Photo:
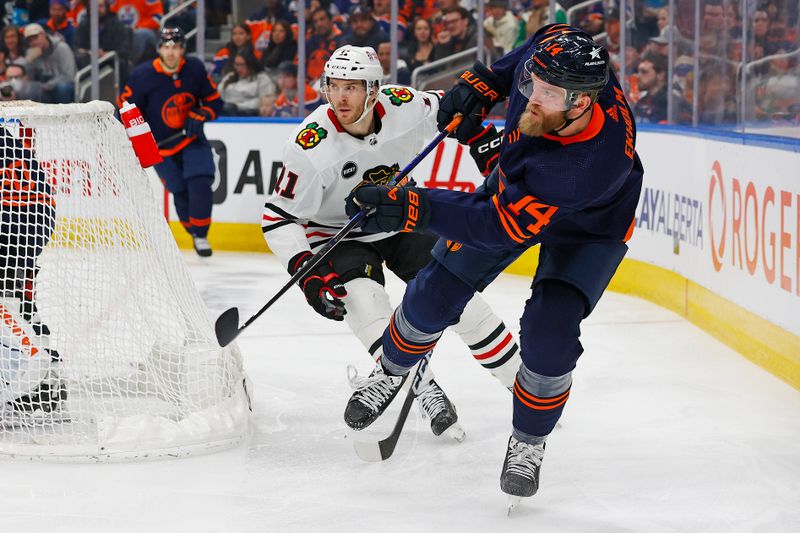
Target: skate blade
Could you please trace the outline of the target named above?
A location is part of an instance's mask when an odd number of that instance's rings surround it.
[[[507,516],[511,516],[512,511],[522,502],[522,497],[509,495],[508,497],[508,501]]]
[[[443,432],[442,436],[446,436],[451,438],[455,440],[460,443],[464,441],[466,437],[466,433],[460,424],[456,422]]]

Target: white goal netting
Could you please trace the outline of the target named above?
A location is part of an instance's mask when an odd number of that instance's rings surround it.
[[[99,102],[54,106],[23,102],[0,103],[0,160],[2,184],[0,210],[0,457],[95,461],[175,456],[236,444],[248,431],[249,400],[239,351],[235,344],[223,349],[216,342],[211,319],[183,263],[164,217],[162,187],[142,170],[110,103]]]

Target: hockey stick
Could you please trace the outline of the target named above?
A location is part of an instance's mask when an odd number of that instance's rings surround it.
[[[170,145],[175,141],[181,140],[187,136],[185,130],[180,130],[182,131],[176,133],[161,141],[157,143],[157,148],[162,149]]]
[[[282,296],[291,287],[317,266],[341,240],[355,228],[359,226],[364,218],[370,214],[370,210],[362,209],[335,235],[293,275],[287,283],[258,311],[239,327],[239,312],[237,307],[229,308],[218,317],[215,324],[215,333],[220,346],[225,347],[234,340]],[[463,118],[459,115],[453,118],[449,125],[429,143],[404,169],[389,182],[390,186],[401,182],[445,137],[457,128]]]
[[[406,379],[400,391],[408,391],[391,433],[386,437],[377,441],[366,441],[354,440],[353,445],[357,455],[363,460],[369,462],[379,462],[388,459],[393,453],[403,429],[411,408],[418,392],[422,377],[427,368],[429,358],[425,357],[419,362],[411,379]]]

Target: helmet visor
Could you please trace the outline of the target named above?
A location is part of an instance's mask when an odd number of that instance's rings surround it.
[[[555,86],[544,81],[534,75],[533,60],[529,59],[523,66],[518,84],[518,88],[525,98],[531,102],[552,110],[561,111],[567,110],[571,107],[567,97],[567,92],[564,88]]]

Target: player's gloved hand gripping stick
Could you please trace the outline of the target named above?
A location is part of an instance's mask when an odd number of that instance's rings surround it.
[[[239,312],[237,307],[232,307],[221,314],[215,322],[215,333],[220,346],[225,347],[234,340],[272,305],[293,285],[306,276],[306,274],[317,266],[343,238],[362,223],[366,216],[370,214],[372,208],[362,209],[352,217],[348,223],[313,256],[306,261],[302,268],[296,271],[287,283],[258,311],[243,324],[239,327]],[[454,117],[448,125],[398,174],[390,181],[391,186],[402,182],[406,177],[441,141],[455,130],[461,122],[462,116],[458,115]]]

